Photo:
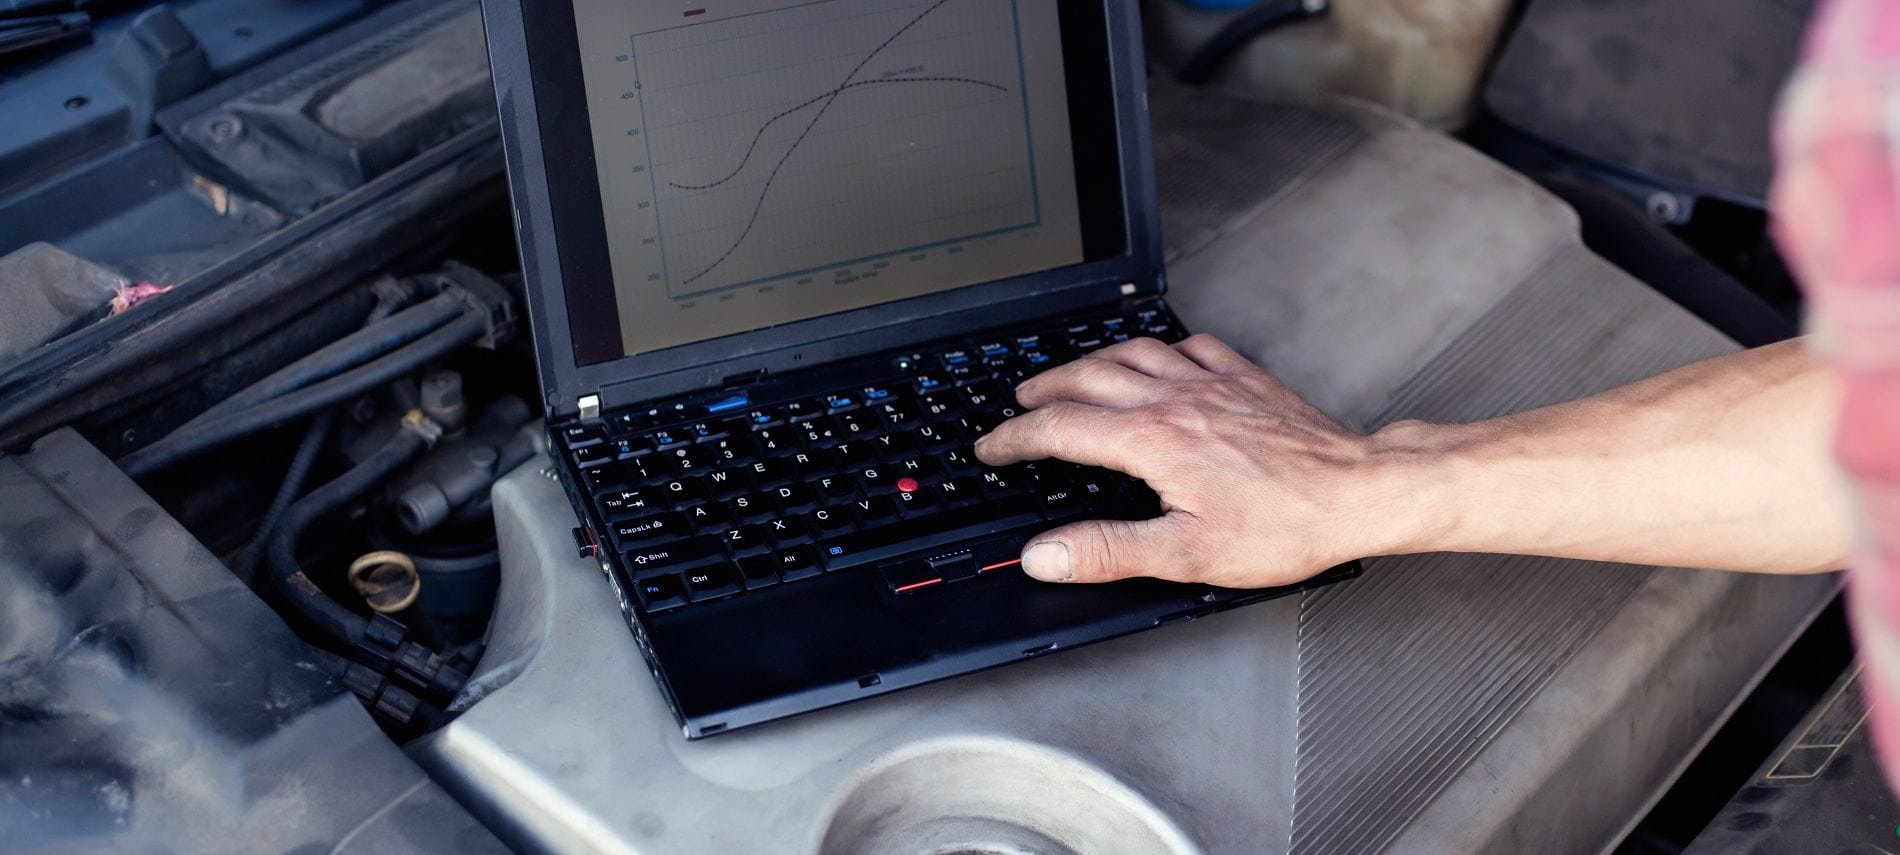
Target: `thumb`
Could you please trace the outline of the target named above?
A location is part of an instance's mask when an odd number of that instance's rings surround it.
[[[1049,582],[1106,582],[1134,576],[1152,576],[1177,579],[1193,568],[1187,566],[1194,556],[1185,521],[1176,513],[1154,519],[1135,521],[1091,521],[1067,525],[1032,539],[1022,554],[1022,568],[1030,577]]]

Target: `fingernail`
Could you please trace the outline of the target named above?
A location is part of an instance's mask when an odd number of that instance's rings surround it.
[[[1068,547],[1059,541],[1044,541],[1031,546],[1022,554],[1022,568],[1030,577],[1049,582],[1068,582],[1073,580],[1073,576]]]

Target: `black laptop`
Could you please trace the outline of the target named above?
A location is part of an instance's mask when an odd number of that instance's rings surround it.
[[[548,426],[564,484],[580,519],[576,546],[599,561],[687,738],[699,737],[1126,634],[1295,590],[1237,591],[1138,579],[1091,587],[1038,583],[1016,568],[1021,547],[1033,535],[1070,520],[1156,516],[1155,494],[1125,475],[1051,460],[991,470],[972,457],[971,442],[1017,412],[1013,385],[1072,357],[1137,336],[1177,340],[1185,334],[1161,298],[1164,288],[1136,0],[485,0],[484,8]],[[1345,566],[1308,585],[1356,573]]]

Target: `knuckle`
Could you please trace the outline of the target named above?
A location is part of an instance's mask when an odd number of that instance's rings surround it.
[[[986,447],[999,449],[1012,447],[1020,443],[1023,433],[1031,427],[1032,420],[1026,415],[1004,421],[982,438],[981,444]]]
[[[1025,428],[1036,440],[1040,450],[1058,456],[1075,427],[1076,415],[1072,408],[1059,404],[1037,409],[1024,418],[1030,423]]]
[[[1085,384],[1094,384],[1103,382],[1109,379],[1114,372],[1114,364],[1108,360],[1096,354],[1090,354],[1080,357],[1071,364],[1071,371],[1076,376],[1077,380]]]
[[[1165,401],[1157,405],[1155,416],[1159,423],[1175,436],[1203,433],[1209,430],[1209,416],[1194,398],[1198,397],[1198,389],[1197,394],[1185,395]]]
[[[1040,375],[1025,381],[1018,385],[1014,391],[1014,396],[1018,404],[1026,408],[1033,408],[1046,400],[1045,389],[1047,385],[1046,375]]]
[[[1011,421],[999,426],[977,443],[973,450],[979,458],[987,462],[1016,458],[1020,452],[1020,432],[1023,426],[1015,424]]]
[[[1184,380],[1167,383],[1159,400],[1172,406],[1180,406],[1207,396],[1207,384],[1196,380]]]
[[[1102,525],[1090,525],[1077,532],[1081,553],[1075,567],[1078,576],[1088,578],[1108,578],[1121,575],[1119,561],[1118,549]]]
[[[1180,436],[1175,424],[1159,413],[1151,409],[1143,414],[1132,424],[1129,439],[1145,448],[1157,450],[1165,449],[1179,440]]]
[[[1131,536],[1126,530],[1126,524],[1111,522],[1097,522],[1077,526],[1073,531],[1070,540],[1075,550],[1073,570],[1077,579],[1087,581],[1105,581],[1150,572],[1148,568],[1129,565],[1129,561],[1139,550],[1135,549]]]
[[[1041,433],[1059,433],[1066,429],[1072,418],[1069,408],[1060,404],[1055,404],[1034,411],[1025,417],[1033,429]]]
[[[1057,367],[1024,381],[1017,389],[1018,399],[1026,404],[1047,403],[1061,400],[1069,391],[1088,384],[1088,374],[1092,369],[1086,362],[1088,356]]]
[[[1157,339],[1149,337],[1141,337],[1132,339],[1114,346],[1132,354],[1153,356],[1172,351],[1169,346]]]

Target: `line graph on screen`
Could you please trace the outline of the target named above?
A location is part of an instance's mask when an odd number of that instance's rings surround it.
[[[677,299],[791,279],[1037,225],[1040,217],[1015,0],[819,0],[791,6],[636,34],[631,46],[667,293]]]

